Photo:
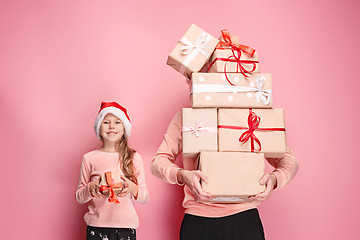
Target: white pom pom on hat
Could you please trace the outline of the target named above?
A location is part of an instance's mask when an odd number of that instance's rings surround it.
[[[127,136],[128,138],[130,136],[131,128],[131,124],[129,116],[128,116],[126,108],[122,106],[115,102],[102,102],[101,105],[100,109],[95,121],[94,128],[97,137],[100,138],[100,127],[102,122],[107,114],[111,113],[112,114],[119,118],[122,122]]]

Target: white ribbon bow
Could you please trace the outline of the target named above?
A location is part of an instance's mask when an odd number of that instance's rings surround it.
[[[263,87],[265,80],[265,76],[260,76],[262,77],[256,77],[255,82],[255,86],[257,87],[236,86],[232,85],[214,84],[193,84],[192,87],[191,93],[196,92],[210,92],[208,93],[215,92],[219,93],[222,92],[231,92],[235,93],[242,92],[255,92],[255,96],[258,103],[261,99],[261,101],[264,105],[268,105],[270,102],[271,98],[272,90],[268,89],[263,89]]]
[[[179,40],[184,46],[181,47],[181,53],[185,55],[189,54],[195,49],[207,58],[210,57],[210,53],[207,52],[205,48],[207,43],[210,39],[211,38],[208,33],[202,32],[198,37],[195,42],[195,44],[194,44],[187,39],[188,38],[183,37]]]
[[[263,76],[260,77],[256,77],[256,86],[258,90],[257,91],[255,94],[255,96],[258,103],[261,99],[261,101],[264,105],[268,105],[270,102],[271,98],[272,90],[268,90],[266,89],[264,90],[262,89],[265,81],[265,77]]]
[[[192,127],[182,126],[182,132],[190,132],[196,136],[197,138],[199,135],[199,131],[213,132],[217,132],[217,131],[216,127],[203,127],[202,128],[201,123],[197,123],[195,127]]]
[[[178,41],[184,45],[179,49],[181,49],[181,53],[188,56],[183,62],[180,68],[180,73],[184,74],[186,68],[198,53],[200,53],[206,57],[207,60],[210,57],[211,53],[207,52],[206,49],[206,45],[210,40],[212,38],[211,35],[207,34],[206,32],[202,32],[197,38],[195,41],[195,45],[185,37],[183,37]]]

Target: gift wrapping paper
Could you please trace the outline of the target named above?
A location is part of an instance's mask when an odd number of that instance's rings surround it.
[[[217,151],[217,108],[196,109],[188,108],[182,108],[182,131],[183,157],[193,157],[198,155],[200,151]]]
[[[185,76],[190,79],[193,72],[199,72],[207,62],[214,50],[219,41],[219,40],[215,38],[194,24],[192,24],[181,39],[179,41],[171,52],[168,57],[167,64],[175,69]]]
[[[265,168],[264,153],[230,152],[212,152],[202,151],[199,156],[198,161],[198,169],[205,173],[209,181],[201,183],[203,190],[210,193],[214,197],[209,201],[214,202],[228,203],[245,202],[250,201],[248,197],[264,191],[265,189],[265,185],[261,185],[259,181],[265,172]]]
[[[105,197],[109,198],[109,202],[118,202],[116,195],[120,193],[121,193],[122,190],[124,186],[124,182],[121,178],[122,174],[119,172],[106,172],[102,174],[100,182],[100,186],[101,186],[100,190]]]
[[[210,61],[210,65],[209,72],[224,72],[228,73],[235,72],[241,72],[247,76],[252,73],[258,73],[260,72],[258,59],[258,55],[256,50],[252,56],[242,51],[237,51],[233,49],[225,48],[223,49],[216,49],[211,57]]]
[[[278,158],[283,156],[286,152],[286,139],[284,113],[284,109],[232,109],[220,108],[218,111],[218,131],[219,151],[235,151],[258,152],[264,153],[265,157],[271,157]]]
[[[248,108],[273,108],[272,87],[272,81],[271,74],[252,74],[249,78],[240,73],[228,73],[226,78],[225,73],[193,73],[191,83],[191,108],[216,107],[225,107]]]

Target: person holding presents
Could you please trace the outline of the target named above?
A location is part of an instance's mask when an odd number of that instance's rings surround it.
[[[130,147],[128,141],[131,130],[131,124],[130,119],[125,108],[115,102],[102,102],[100,110],[96,118],[94,127],[96,135],[102,142],[102,148],[84,154],[81,165],[79,181],[76,191],[76,200],[81,204],[88,203],[88,210],[84,217],[87,227],[86,239],[90,240],[94,239],[123,239],[136,240],[136,230],[139,225],[139,220],[133,202],[146,203],[149,199],[148,191],[145,180],[145,173],[143,163],[140,154]],[[105,172],[119,172],[123,181],[123,188],[119,194],[114,196],[117,200],[112,202],[108,201],[101,191],[100,181],[101,177]]]
[[[292,150],[288,149],[285,155],[281,158],[275,159],[267,158],[267,161],[275,168],[270,174],[266,174],[260,179],[260,183],[266,186],[265,191],[250,197],[253,201],[241,203],[233,203],[229,204],[205,202],[200,202],[196,199],[209,200],[213,197],[203,190],[199,181],[207,181],[207,177],[204,173],[197,169],[195,157],[191,158],[183,158],[183,169],[175,164],[176,158],[182,151],[182,132],[181,111],[179,111],[173,118],[164,136],[164,138],[153,159],[150,166],[152,174],[171,184],[176,184],[184,187],[184,195],[183,205],[185,212],[180,231],[180,240],[237,240],[241,239],[252,240],[265,239],[262,223],[260,219],[257,207],[263,201],[267,199],[275,189],[283,188],[295,175],[298,169],[298,161]]]

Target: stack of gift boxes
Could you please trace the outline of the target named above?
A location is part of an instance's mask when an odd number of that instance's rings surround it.
[[[166,63],[191,80],[191,108],[182,108],[182,123],[183,157],[197,157],[197,165],[208,177],[208,182],[202,182],[203,189],[213,195],[212,202],[241,202],[250,201],[248,197],[264,191],[265,187],[258,182],[265,173],[265,157],[274,158],[282,157],[286,150],[286,141],[283,109],[274,109],[273,106],[271,74],[260,74],[258,56],[256,51],[250,47],[239,44],[238,36],[231,36],[226,29],[221,32],[220,40],[215,38],[197,26],[192,24],[185,34],[179,41],[169,56]]]

